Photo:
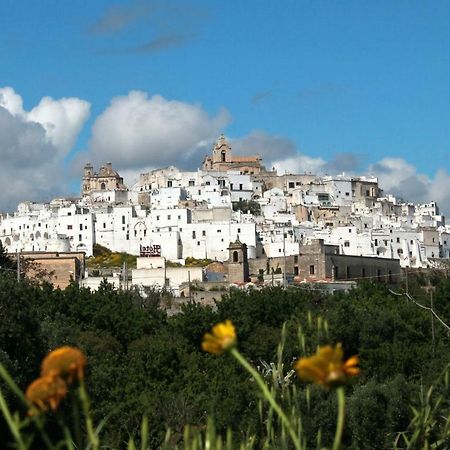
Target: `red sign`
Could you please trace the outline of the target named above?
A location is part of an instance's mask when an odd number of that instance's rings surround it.
[[[156,244],[154,245],[144,246],[140,245],[140,256],[143,257],[160,257],[161,255],[161,246]]]

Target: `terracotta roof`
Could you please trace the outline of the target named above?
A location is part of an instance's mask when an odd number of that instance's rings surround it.
[[[232,162],[256,162],[259,160],[258,156],[234,156],[233,154],[232,159],[231,163]]]

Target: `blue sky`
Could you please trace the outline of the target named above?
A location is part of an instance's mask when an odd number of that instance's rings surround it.
[[[106,144],[93,132],[93,126],[111,105],[111,101],[135,90],[147,94],[149,101],[156,95],[188,105],[197,105],[211,121],[210,127],[195,134],[200,144],[188,139],[190,148],[203,144],[221,130],[235,142],[235,148],[244,151],[243,142],[254,152],[259,141],[247,141],[256,131],[268,139],[262,145],[274,146],[261,152],[272,162],[298,153],[312,160],[312,169],[325,162],[347,162],[326,167],[362,173],[378,169],[387,175],[384,180],[393,192],[425,202],[422,190],[431,195],[449,187],[450,106],[450,3],[442,1],[220,1],[97,1],[87,2],[2,0],[0,7],[0,53],[3,64],[0,73],[0,87],[10,87],[22,98],[24,111],[31,111],[44,97],[80,99],[89,103],[90,113],[83,121],[61,160],[75,179],[81,163],[89,158],[96,162],[107,155]],[[128,149],[131,164],[117,163],[125,172],[152,166],[152,150],[147,161],[141,156],[132,163],[135,146]],[[401,180],[403,185],[392,183],[392,178],[407,172],[410,178]],[[138,145],[155,146],[152,136],[144,136]],[[283,153],[276,145],[281,142],[292,149]],[[118,150],[111,149],[112,164]],[[175,145],[172,156],[183,150]],[[175,129],[187,120],[185,115]],[[109,121],[111,128],[121,125]],[[296,168],[306,160],[300,159]]]

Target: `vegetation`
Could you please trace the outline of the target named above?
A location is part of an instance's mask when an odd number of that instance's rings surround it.
[[[348,293],[329,296],[315,290],[269,288],[259,291],[232,290],[215,309],[191,303],[183,306],[180,314],[169,317],[161,306],[164,294],[151,290],[145,298],[135,291],[117,291],[105,282],[96,293],[73,285],[61,292],[48,285],[38,287],[0,274],[0,361],[23,393],[39,375],[40,362],[50,350],[67,344],[78,348],[88,357],[84,385],[90,400],[88,415],[98,429],[102,448],[132,448],[131,437],[136,447],[202,449],[207,441],[210,448],[292,448],[289,431],[257,382],[231,350],[219,356],[201,351],[203,334],[217,323],[229,320],[235,325],[238,352],[264,380],[270,393],[301,436],[301,445],[311,449],[329,446],[335,441],[338,403],[336,394],[318,385],[306,384],[291,372],[298,358],[314,355],[317,346],[342,343],[345,359],[359,355],[361,374],[345,384],[346,411],[341,448],[356,449],[403,448],[447,448],[450,437],[450,395],[447,369],[450,359],[449,331],[426,310],[404,296],[390,292],[384,285],[364,284]],[[90,436],[87,422],[78,420],[73,408],[82,391],[76,390],[62,400],[57,411],[47,411],[40,424],[53,442],[66,439],[69,432],[79,449],[87,447]],[[433,291],[434,308],[446,323],[450,322],[450,278],[438,273],[408,278],[411,298],[423,305],[428,305]],[[2,411],[18,411],[9,418],[29,437],[35,436],[30,448],[46,448],[36,420],[26,416],[28,408],[8,384],[3,382],[0,387],[4,400]],[[6,418],[0,425],[3,446],[14,441]],[[81,400],[79,416],[85,418],[86,408]]]
[[[185,260],[185,266],[190,267],[205,267],[214,261],[210,260],[212,259],[198,259],[191,257],[187,257]]]
[[[257,216],[261,215],[261,208],[259,203],[253,200],[239,200],[241,201],[233,202],[233,210],[236,211],[241,211],[244,213],[250,212],[253,215]]]
[[[129,268],[136,268],[136,256],[123,252],[113,252],[107,248],[102,246],[99,244],[94,244],[93,252],[93,256],[87,259],[86,263],[87,267],[94,269],[105,268],[117,268],[122,267],[123,263],[126,262]]]

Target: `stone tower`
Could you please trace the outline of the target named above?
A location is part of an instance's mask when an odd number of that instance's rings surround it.
[[[94,173],[93,166],[89,163],[87,163],[84,167],[84,172],[82,190],[82,195],[84,196],[88,194],[90,192],[91,188],[91,182],[90,184],[91,179],[94,175]]]
[[[217,142],[213,148],[213,156],[212,154],[213,163],[227,163],[231,162],[231,148],[228,142],[222,133]]]
[[[228,272],[228,281],[231,283],[241,283],[249,281],[249,268],[247,252],[247,245],[239,241],[239,237],[234,243],[230,243],[229,249]]]

